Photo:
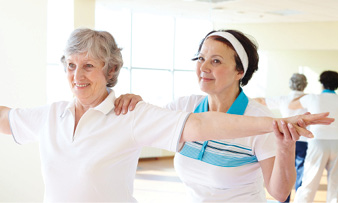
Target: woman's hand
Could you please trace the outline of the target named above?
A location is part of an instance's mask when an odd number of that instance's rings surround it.
[[[277,119],[278,123],[277,121],[278,127],[280,132],[283,133],[283,124],[279,121],[284,121],[284,123],[289,123],[287,124],[290,130],[291,125],[295,129],[298,134],[298,135],[310,138],[313,138],[313,134],[305,128],[309,125],[319,124],[324,125],[328,125],[332,123],[335,119],[334,118],[330,118],[328,117],[329,113],[327,112],[325,113],[313,114],[307,113],[300,115],[295,116],[281,119]],[[296,140],[300,139],[299,138],[292,136],[292,139]]]
[[[275,135],[277,139],[277,143],[282,145],[282,147],[286,147],[286,148],[290,147],[290,144],[294,144],[299,139],[301,135],[300,133],[307,134],[308,132],[311,133],[310,131],[302,131],[303,128],[290,123],[286,123],[286,122],[282,120],[281,119],[279,124],[278,125],[277,121],[273,121],[273,130]]]
[[[142,97],[138,95],[130,94],[123,94],[125,95],[121,95],[114,101],[115,108],[114,110],[116,115],[120,115],[122,111],[122,114],[126,114],[128,112],[128,108],[130,111],[134,110],[134,109],[136,105],[139,101],[142,101]]]
[[[322,113],[316,114],[312,114],[308,112],[304,114],[287,118],[286,119],[290,121],[288,122],[296,121],[297,119],[297,124],[301,126],[304,125],[306,126],[311,125],[319,124],[324,125],[328,125],[332,123],[335,119],[333,118],[329,118],[329,112]]]

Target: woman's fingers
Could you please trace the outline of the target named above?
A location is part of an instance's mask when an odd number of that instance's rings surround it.
[[[273,131],[275,135],[278,139],[282,139],[283,137],[283,136],[278,126],[278,124],[276,120],[274,120],[273,123]]]
[[[285,122],[286,121],[281,120],[282,131],[284,138],[284,140],[289,141],[292,139],[292,138],[287,125]]]
[[[299,140],[300,136],[295,127],[296,126],[290,123],[288,123],[288,131],[290,132],[292,140],[295,141]]]
[[[114,107],[115,105],[114,111],[116,115],[120,115],[122,109],[121,96],[114,101]]]
[[[122,111],[122,114],[125,114],[129,111],[127,110],[133,111],[136,105],[139,101],[142,101],[142,97],[138,95],[130,94],[125,94],[123,95],[122,95],[114,101],[115,108],[114,110],[116,115],[120,115]]]
[[[132,98],[132,99],[129,106],[129,110],[132,111],[133,111],[136,105],[139,101],[143,101],[142,100],[141,96],[137,95],[134,95]]]
[[[326,125],[331,124],[334,120],[334,118],[328,118],[329,112],[325,112],[325,113],[314,114],[304,115],[301,116],[301,119],[303,119],[306,125],[321,124]]]
[[[298,126],[303,127],[301,128],[306,128],[306,125],[303,119],[299,119],[297,122]]]

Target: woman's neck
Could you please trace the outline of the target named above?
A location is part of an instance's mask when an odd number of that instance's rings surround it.
[[[233,89],[228,91],[221,94],[209,94],[208,97],[209,107],[209,111],[215,111],[222,112],[226,113],[232,105],[240,93],[240,91],[239,86],[237,89]]]

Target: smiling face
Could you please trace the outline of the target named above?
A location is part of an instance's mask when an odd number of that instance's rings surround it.
[[[104,65],[102,61],[94,59],[88,56],[86,52],[81,54],[74,54],[66,57],[67,68],[66,68],[67,78],[72,91],[78,102],[82,105],[88,105],[93,107],[99,104],[106,98],[108,94],[106,89],[107,79],[103,69]]]
[[[222,42],[214,40],[210,37],[204,41],[203,45],[199,53],[196,67],[196,71],[198,78],[200,89],[210,95],[214,95],[227,94],[230,92],[239,91],[239,81],[243,74],[238,72],[236,69],[235,54],[237,53],[231,48]]]

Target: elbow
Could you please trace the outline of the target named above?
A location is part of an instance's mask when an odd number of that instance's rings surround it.
[[[290,195],[291,191],[290,192],[281,194],[282,193],[279,194],[275,197],[274,197],[277,201],[281,202],[285,202],[285,201],[288,197]]]
[[[278,201],[281,202],[285,202],[285,201],[291,193],[292,188],[288,189],[284,188],[286,189],[283,189],[279,188],[279,190],[275,190],[275,191],[270,193],[270,195]]]

